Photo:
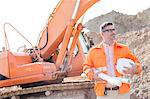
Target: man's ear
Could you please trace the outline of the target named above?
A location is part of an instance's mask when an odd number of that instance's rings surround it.
[[[103,37],[103,33],[101,32],[100,31],[100,36]]]

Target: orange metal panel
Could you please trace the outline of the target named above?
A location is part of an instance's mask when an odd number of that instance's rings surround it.
[[[43,73],[43,69],[41,65],[42,64],[32,63],[28,63],[30,64],[20,65],[16,65],[16,67],[11,68],[10,71],[10,77],[13,78],[21,77],[26,76],[33,75],[41,73]]]
[[[16,63],[16,65],[20,65],[27,64],[32,62],[32,60],[31,56],[28,55],[30,54],[22,53],[11,53],[14,55]]]
[[[68,74],[68,76],[77,76],[81,74],[82,72],[82,67],[83,69],[82,65],[85,59],[85,56],[83,50],[79,41],[77,43],[79,50],[79,52],[75,58],[74,56],[71,62],[72,69],[71,70]]]
[[[13,65],[13,67],[14,68],[10,69],[11,79],[8,79],[0,81],[0,87],[15,85],[21,84],[25,84],[29,83],[42,81],[53,80],[52,77],[52,73],[56,72],[56,65],[52,63],[42,62],[35,62],[37,63],[32,63],[24,65],[16,66],[18,65]]]
[[[10,74],[9,73],[8,58],[8,52],[6,51],[1,53],[0,54],[0,74],[6,77],[9,77]]]
[[[50,75],[38,74],[36,75],[26,76],[19,78],[21,77],[12,79],[4,80],[0,81],[0,87],[3,87],[15,85],[26,84],[36,82],[43,81],[52,80],[52,76]]]

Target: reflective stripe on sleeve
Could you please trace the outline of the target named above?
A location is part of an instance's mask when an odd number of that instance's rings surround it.
[[[95,68],[96,71],[101,72],[107,71],[107,67],[98,67],[100,68]]]

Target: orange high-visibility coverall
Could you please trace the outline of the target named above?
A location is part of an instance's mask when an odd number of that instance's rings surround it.
[[[90,49],[90,50],[84,63],[83,64],[83,71],[87,76],[88,78],[92,80],[94,73],[92,70],[92,68],[102,68],[106,67],[106,56],[104,52],[104,48],[102,44],[100,44]],[[117,59],[122,58],[128,58],[132,60],[136,63],[138,64],[137,67],[137,74],[141,74],[139,73],[143,70],[142,69],[141,65],[139,61],[135,56],[136,55],[133,55],[127,46],[119,43],[115,43],[114,46],[114,63],[116,66]],[[103,96],[104,94],[106,83],[106,81],[97,81],[95,84],[94,90],[95,90],[97,96]],[[121,87],[119,89],[119,93],[122,94],[126,93],[130,91],[130,85],[125,83],[123,83]],[[115,67],[115,73],[117,77],[122,76],[124,76],[118,72],[117,71]],[[106,70],[102,71],[102,72],[107,74],[107,70]]]

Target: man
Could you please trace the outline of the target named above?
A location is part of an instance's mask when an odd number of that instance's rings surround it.
[[[113,85],[102,79],[98,77],[98,74],[103,73],[108,75],[112,77],[122,77],[123,75],[119,73],[116,69],[116,64],[118,59],[121,58],[127,58],[132,60],[137,64],[134,66],[131,67],[133,68],[127,68],[126,66],[126,70],[122,71],[126,74],[130,74],[131,75],[135,74],[139,74],[142,70],[140,63],[136,57],[132,54],[128,47],[122,44],[117,43],[116,40],[116,30],[113,23],[109,22],[104,22],[100,27],[100,34],[102,37],[103,41],[99,44],[92,48],[91,48],[83,65],[83,70],[89,79],[94,80],[96,81],[94,89],[96,93],[97,97],[97,99],[130,99],[130,92],[129,94],[130,89],[130,85],[126,83],[121,83],[123,84],[119,87],[115,85]],[[94,72],[94,68],[95,69],[99,70],[99,72]],[[130,64],[133,65],[135,64]]]

